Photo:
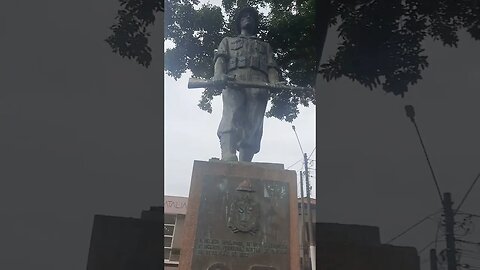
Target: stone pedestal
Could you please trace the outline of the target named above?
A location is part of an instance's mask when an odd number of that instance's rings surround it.
[[[185,270],[299,270],[299,244],[297,226],[298,209],[296,192],[296,175],[294,171],[283,170],[283,165],[263,163],[233,163],[217,161],[195,161],[192,176],[179,269]]]

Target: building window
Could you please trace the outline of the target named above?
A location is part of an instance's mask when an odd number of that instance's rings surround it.
[[[170,261],[175,258],[172,258],[172,249],[174,234],[176,222],[176,215],[170,215],[166,214],[165,216],[164,225],[164,260],[166,261]]]

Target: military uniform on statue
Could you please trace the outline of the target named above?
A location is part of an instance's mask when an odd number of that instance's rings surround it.
[[[238,150],[240,161],[251,161],[254,155],[259,152],[263,129],[263,121],[267,103],[269,98],[269,90],[257,88],[237,88],[227,87],[222,91],[223,107],[223,113],[217,134],[220,140],[222,160],[229,161],[239,161],[236,154]],[[236,19],[236,26],[239,36],[235,37],[227,37],[222,40],[215,55],[215,63],[214,80],[225,80],[227,75],[243,81],[265,82],[274,83],[279,81],[279,75],[278,68],[273,58],[273,53],[269,44],[256,38],[258,22],[258,15],[255,9],[247,7],[240,10]]]

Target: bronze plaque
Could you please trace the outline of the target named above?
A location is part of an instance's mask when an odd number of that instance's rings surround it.
[[[191,254],[191,267],[186,269],[204,270],[213,269],[260,269],[283,270],[295,269],[293,260],[299,260],[298,243],[296,224],[292,224],[292,220],[296,221],[297,212],[292,211],[292,199],[296,200],[295,177],[293,177],[293,189],[291,181],[272,179],[266,169],[253,169],[252,173],[247,172],[249,167],[243,167],[247,170],[234,170],[229,172],[219,173],[210,172],[201,176],[195,189],[192,178],[192,188],[198,191],[198,205],[193,217],[187,212],[187,218],[197,219],[190,242],[193,247]],[[273,176],[282,176],[277,171]],[[297,239],[293,244],[291,239]]]

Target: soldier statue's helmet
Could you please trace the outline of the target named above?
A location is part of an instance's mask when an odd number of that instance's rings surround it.
[[[252,7],[248,6],[242,7],[244,8],[239,9],[235,17],[235,27],[238,34],[242,33],[241,32],[241,20],[242,16],[246,13],[250,13],[254,19],[255,21],[254,33],[252,34],[257,34],[258,30],[259,20],[259,16],[257,10]]]

